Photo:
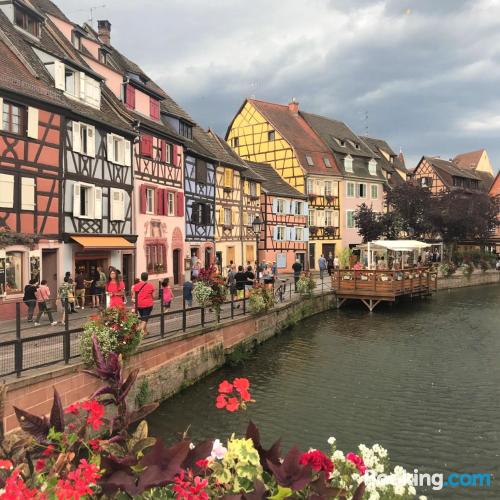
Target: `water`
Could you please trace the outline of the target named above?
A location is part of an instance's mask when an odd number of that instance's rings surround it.
[[[491,490],[457,489],[439,491],[419,490],[430,498],[500,498],[500,288],[494,285],[440,293],[432,299],[383,307],[370,314],[363,308],[354,307],[326,313],[309,319],[259,347],[242,366],[222,369],[163,404],[150,419],[152,433],[168,440],[182,433],[190,425],[189,434],[196,440],[206,437],[227,438],[232,432],[243,433],[250,418],[259,426],[265,445],[282,436],[285,450],[295,443],[305,450],[310,446],[328,450],[326,440],[333,435],[344,452],[355,450],[359,443],[372,444],[379,443],[388,449],[393,463],[401,464],[411,471],[416,468],[421,472],[486,472],[495,474]],[[237,376],[249,377],[252,385],[252,395],[257,401],[248,411],[232,414],[216,409],[214,405],[218,382]]]

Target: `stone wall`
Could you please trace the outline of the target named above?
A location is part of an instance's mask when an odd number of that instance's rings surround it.
[[[492,270],[483,273],[476,270],[468,279],[459,272],[447,278],[439,278],[438,283],[438,290],[443,290],[489,284],[496,283],[500,283],[500,272]]]
[[[325,311],[335,305],[335,299],[333,293],[287,304],[280,304],[265,315],[240,317],[200,330],[190,332],[174,339],[162,339],[142,347],[128,362],[127,370],[140,368],[139,376],[130,400],[133,405],[140,391],[147,400],[141,403],[161,401],[171,396],[183,388],[194,383],[209,373],[225,364],[225,355],[239,346],[250,346],[263,342],[287,327],[302,319]],[[65,406],[86,398],[101,385],[100,381],[82,372],[83,365],[79,363],[67,366],[57,366],[7,382],[2,421],[5,433],[11,432],[17,428],[17,420],[15,416],[13,406],[17,406],[38,415],[49,414],[52,402],[53,387],[57,389]]]

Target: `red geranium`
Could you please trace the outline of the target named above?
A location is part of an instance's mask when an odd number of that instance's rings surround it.
[[[65,409],[65,413],[70,413],[75,415],[79,414],[80,410],[83,410],[87,412],[87,417],[86,422],[92,426],[93,430],[99,430],[103,423],[102,417],[104,416],[104,406],[96,400],[89,400],[82,402],[73,404],[69,406]]]
[[[250,394],[248,390],[250,386],[249,380],[245,378],[235,378],[232,383],[226,380],[220,383],[218,389],[219,393],[216,400],[216,407],[219,409],[225,409],[230,412],[236,412],[239,408],[246,409],[246,402],[252,402]]]
[[[325,472],[327,478],[333,472],[334,466],[333,462],[322,452],[319,450],[313,450],[302,454],[300,458],[299,463],[303,465],[310,465],[313,470],[318,472],[321,471]]]
[[[46,498],[45,494],[35,489],[31,490],[25,484],[17,469],[13,471],[10,477],[6,479],[4,490],[0,497],[3,500],[23,500],[30,499],[45,500]]]
[[[226,380],[225,380],[219,384],[218,392],[227,394],[232,392],[233,390],[233,384],[230,383]]]
[[[81,459],[77,469],[69,472],[65,478],[61,479],[57,482],[56,490],[57,500],[76,500],[86,495],[93,495],[92,487],[101,476],[99,469],[95,464],[89,464],[86,459]]]
[[[46,461],[43,459],[38,459],[35,464],[35,468],[36,472],[41,472],[45,467]]]
[[[0,460],[0,469],[5,469],[9,470],[13,468],[13,465],[11,461],[9,460]]]
[[[346,456],[346,459],[355,465],[360,474],[365,474],[365,473],[367,469],[361,456],[357,455],[352,452],[348,452]]]
[[[194,476],[190,470],[188,472],[182,471],[180,473],[175,479],[175,485],[171,488],[176,494],[176,498],[180,500],[209,500],[208,494],[205,490],[205,488],[208,484],[208,480],[204,479],[199,476]]]

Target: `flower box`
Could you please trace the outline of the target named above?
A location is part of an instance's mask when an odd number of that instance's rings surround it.
[[[363,281],[368,281],[368,277],[363,275],[361,277],[362,282]]]

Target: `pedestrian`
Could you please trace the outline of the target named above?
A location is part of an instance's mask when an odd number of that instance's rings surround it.
[[[80,267],[78,273],[75,277],[75,295],[76,309],[80,309],[84,310],[85,306],[85,295],[86,289],[85,287],[86,283],[84,271],[85,269],[82,267]]]
[[[125,303],[125,284],[121,278],[121,274],[117,270],[113,268],[109,275],[108,282],[106,286],[106,291],[109,298],[109,303],[108,307],[124,307]]]
[[[340,267],[340,261],[338,256],[335,256],[333,260],[333,263],[334,269],[339,269]]]
[[[184,282],[183,289],[183,297],[185,305],[186,306],[190,308],[191,307],[192,307],[193,298],[192,294],[193,288],[193,283],[188,280]]]
[[[229,273],[233,270],[234,266],[233,260],[232,259],[229,263],[229,264],[226,269],[226,276],[229,276]]]
[[[27,320],[29,322],[33,322],[33,315],[36,308],[37,301],[36,299],[37,283],[37,279],[31,279],[25,287],[24,291],[23,302],[28,307]]]
[[[171,303],[174,297],[172,290],[169,284],[169,278],[165,278],[162,282],[161,287],[161,299],[164,307],[169,308],[171,307]]]
[[[264,285],[269,288],[271,288],[274,282],[274,277],[272,273],[270,268],[266,265],[264,269],[262,274]]]
[[[273,261],[271,271],[274,278],[276,279],[277,277],[278,272],[277,263]]]
[[[96,270],[99,277],[96,283],[97,296],[96,305],[98,307],[100,306],[105,307],[106,303],[105,297],[106,285],[107,281],[106,276],[101,266],[98,266]]]
[[[247,281],[245,287],[246,293],[248,294],[250,290],[253,286],[255,281],[255,275],[254,273],[251,265],[250,265],[248,266],[247,267],[246,273]]]
[[[43,314],[46,313],[52,326],[57,325],[57,321],[54,321],[52,314],[50,300],[50,290],[47,284],[47,280],[42,280],[36,292],[36,298],[38,305],[39,312],[38,313],[33,326],[40,326],[40,320]]]
[[[380,270],[387,270],[387,265],[385,261],[385,257],[383,256],[378,260],[377,265],[377,269]]]
[[[302,270],[302,265],[299,259],[297,259],[293,265],[292,266],[292,267],[294,278],[295,292],[297,292],[297,284],[300,278]]]
[[[318,258],[318,263],[320,274],[320,279],[323,280],[324,274],[324,272],[327,268],[327,263],[325,258],[323,254],[322,253],[319,259]]]
[[[201,266],[199,260],[198,260],[194,263],[192,271],[192,278],[193,280],[197,280],[198,279]]]
[[[239,299],[243,299],[244,297],[245,290],[245,286],[247,283],[247,275],[245,271],[244,272],[244,267],[240,265],[238,268],[238,272],[236,273],[234,278],[235,282],[235,286],[238,300]]]
[[[92,274],[91,279],[92,277],[90,284],[89,291],[92,301],[92,308],[96,308],[99,307],[99,297],[100,293],[99,289],[98,284],[100,277],[100,276],[96,269]]]
[[[227,275],[226,284],[229,289],[231,294],[234,295],[236,292],[235,283],[236,267],[233,265],[228,271]]]
[[[333,271],[334,265],[333,259],[331,253],[330,253],[328,258],[327,261],[327,269],[329,276],[331,276]]]
[[[70,282],[71,278],[65,275],[63,282],[58,289],[57,296],[61,302],[62,308],[61,318],[60,320],[62,324],[65,324],[67,314],[71,313],[71,307],[69,302],[70,296],[73,297],[74,302],[73,291],[73,286]]]
[[[154,299],[155,287],[148,281],[149,277],[147,272],[143,272],[141,275],[141,281],[132,287],[132,291],[135,298],[135,304],[137,313],[141,321],[140,327],[143,333],[143,337],[147,335],[147,324],[154,306]]]
[[[68,276],[67,281],[69,286],[68,295],[69,312],[72,313],[77,313],[77,312],[75,308],[75,285],[72,278]]]

